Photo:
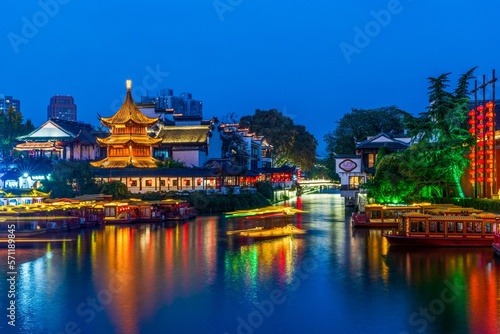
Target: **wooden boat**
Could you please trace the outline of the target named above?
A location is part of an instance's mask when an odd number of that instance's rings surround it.
[[[244,231],[239,233],[239,236],[244,237],[257,239],[261,239],[281,237],[292,235],[302,234],[306,234],[306,231],[298,228],[291,224],[289,224],[283,227],[277,227],[270,229],[264,229],[253,231]]]
[[[133,223],[137,221],[137,217],[138,211],[137,207],[130,204],[126,202],[112,202],[103,204],[104,210],[104,222],[108,224],[126,224]]]
[[[417,204],[400,206],[393,206],[378,204],[366,204],[364,213],[353,213],[351,219],[351,224],[353,228],[357,227],[366,228],[392,228],[397,227],[400,220],[401,215],[408,212],[422,212],[422,206]]]
[[[182,200],[166,199],[159,202],[159,211],[161,219],[167,221],[183,221],[195,218],[197,214],[196,210],[191,205],[188,201]]]
[[[33,212],[16,208],[17,210],[8,209],[4,211],[0,212],[0,238],[7,238],[11,233],[8,231],[12,231],[16,238],[22,238],[33,237],[41,234],[46,233],[46,228],[44,225],[44,218],[37,212]]]
[[[490,246],[493,242],[493,218],[478,215],[460,216],[434,216],[416,212],[404,214],[398,227],[383,235],[391,245],[404,246],[408,246],[461,247],[473,247]]]
[[[267,215],[274,215],[278,214],[289,215],[294,215],[297,213],[302,213],[307,211],[300,210],[291,207],[281,206],[267,206],[262,208],[246,210],[238,210],[226,213],[225,217],[228,218],[245,217],[249,218],[253,216],[260,218]]]

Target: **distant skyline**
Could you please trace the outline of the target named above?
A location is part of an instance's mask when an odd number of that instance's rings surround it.
[[[37,126],[46,121],[46,109],[51,97],[58,94],[73,96],[78,107],[78,120],[99,126],[97,115],[110,116],[117,110],[125,95],[125,79],[133,80],[133,98],[139,101],[144,92],[155,96],[160,89],[171,88],[177,94],[188,92],[203,103],[203,118],[221,117],[233,112],[239,116],[250,115],[257,109],[277,109],[308,129],[319,142],[318,154],[325,154],[323,136],[336,127],[335,122],[353,108],[374,108],[393,105],[416,115],[427,107],[427,78],[451,71],[451,85],[453,89],[457,76],[478,65],[476,76],[490,75],[498,63],[497,26],[492,15],[500,12],[500,3],[494,0],[478,2],[469,1],[391,0],[328,2],[241,0],[173,1],[151,0],[140,2],[110,0],[99,4],[72,0],[50,0],[26,2],[8,0],[3,3],[4,16],[0,31],[0,93],[21,100],[23,115]]]

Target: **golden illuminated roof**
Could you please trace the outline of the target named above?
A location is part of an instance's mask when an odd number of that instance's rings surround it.
[[[123,145],[133,143],[140,145],[145,145],[150,146],[159,144],[163,140],[160,138],[153,138],[148,135],[141,135],[143,136],[135,135],[112,135],[106,138],[96,138],[98,144],[105,145]]]
[[[100,121],[104,126],[111,127],[112,125],[121,124],[133,123],[138,125],[145,126],[149,127],[155,125],[159,118],[151,118],[146,116],[138,109],[133,100],[129,83],[127,81],[127,92],[126,97],[124,102],[116,114],[111,117],[100,117]]]
[[[62,146],[58,145],[55,142],[49,141],[45,142],[27,142],[18,144],[15,146],[15,150],[23,151],[28,150],[51,150],[55,148],[56,149],[62,149]]]
[[[187,144],[194,143],[198,144],[207,142],[207,137],[210,130],[208,126],[163,126],[156,137],[161,138],[163,144]]]
[[[158,160],[151,157],[111,157],[103,159],[102,161],[90,162],[92,166],[102,168],[123,168],[127,167],[132,166],[139,168],[157,168]]]

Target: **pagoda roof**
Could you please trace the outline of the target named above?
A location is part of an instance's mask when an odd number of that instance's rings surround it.
[[[94,162],[90,162],[92,166],[102,168],[123,168],[132,166],[139,168],[157,168],[158,160],[151,157],[109,157],[102,160]]]
[[[367,138],[367,140],[357,143],[356,149],[378,149],[385,146],[390,149],[397,150],[404,150],[410,145],[406,142],[404,142],[402,137],[397,139],[394,138],[393,135],[382,132],[375,136]]]
[[[128,87],[126,97],[122,105],[118,111],[114,115],[110,117],[100,117],[100,120],[103,125],[109,127],[116,124],[123,124],[132,123],[138,125],[151,127],[153,125],[157,122],[159,118],[151,118],[143,114],[138,108],[135,104],[132,97],[130,87]]]
[[[146,145],[150,146],[159,144],[163,140],[160,138],[153,138],[147,135],[140,136],[136,135],[112,135],[105,138],[96,138],[97,142],[102,145],[124,145],[129,143],[133,143],[141,145]]]
[[[160,138],[163,144],[195,144],[206,143],[210,131],[210,127],[206,125],[193,125],[189,126],[162,126],[156,138]]]
[[[62,149],[63,147],[52,141],[49,141],[45,142],[27,142],[21,143],[16,145],[14,149],[17,150],[21,151],[34,150],[46,150],[51,151],[54,149]]]
[[[82,142],[94,144],[96,143],[95,136],[95,130],[91,125],[86,123],[66,120],[60,119],[52,118],[30,133],[16,138],[18,141],[29,142],[46,142],[51,141],[70,142],[77,139]]]

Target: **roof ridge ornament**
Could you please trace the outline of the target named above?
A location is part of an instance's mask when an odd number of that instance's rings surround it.
[[[129,79],[127,80],[126,81],[126,86],[127,90],[131,90],[132,82],[133,81]]]

